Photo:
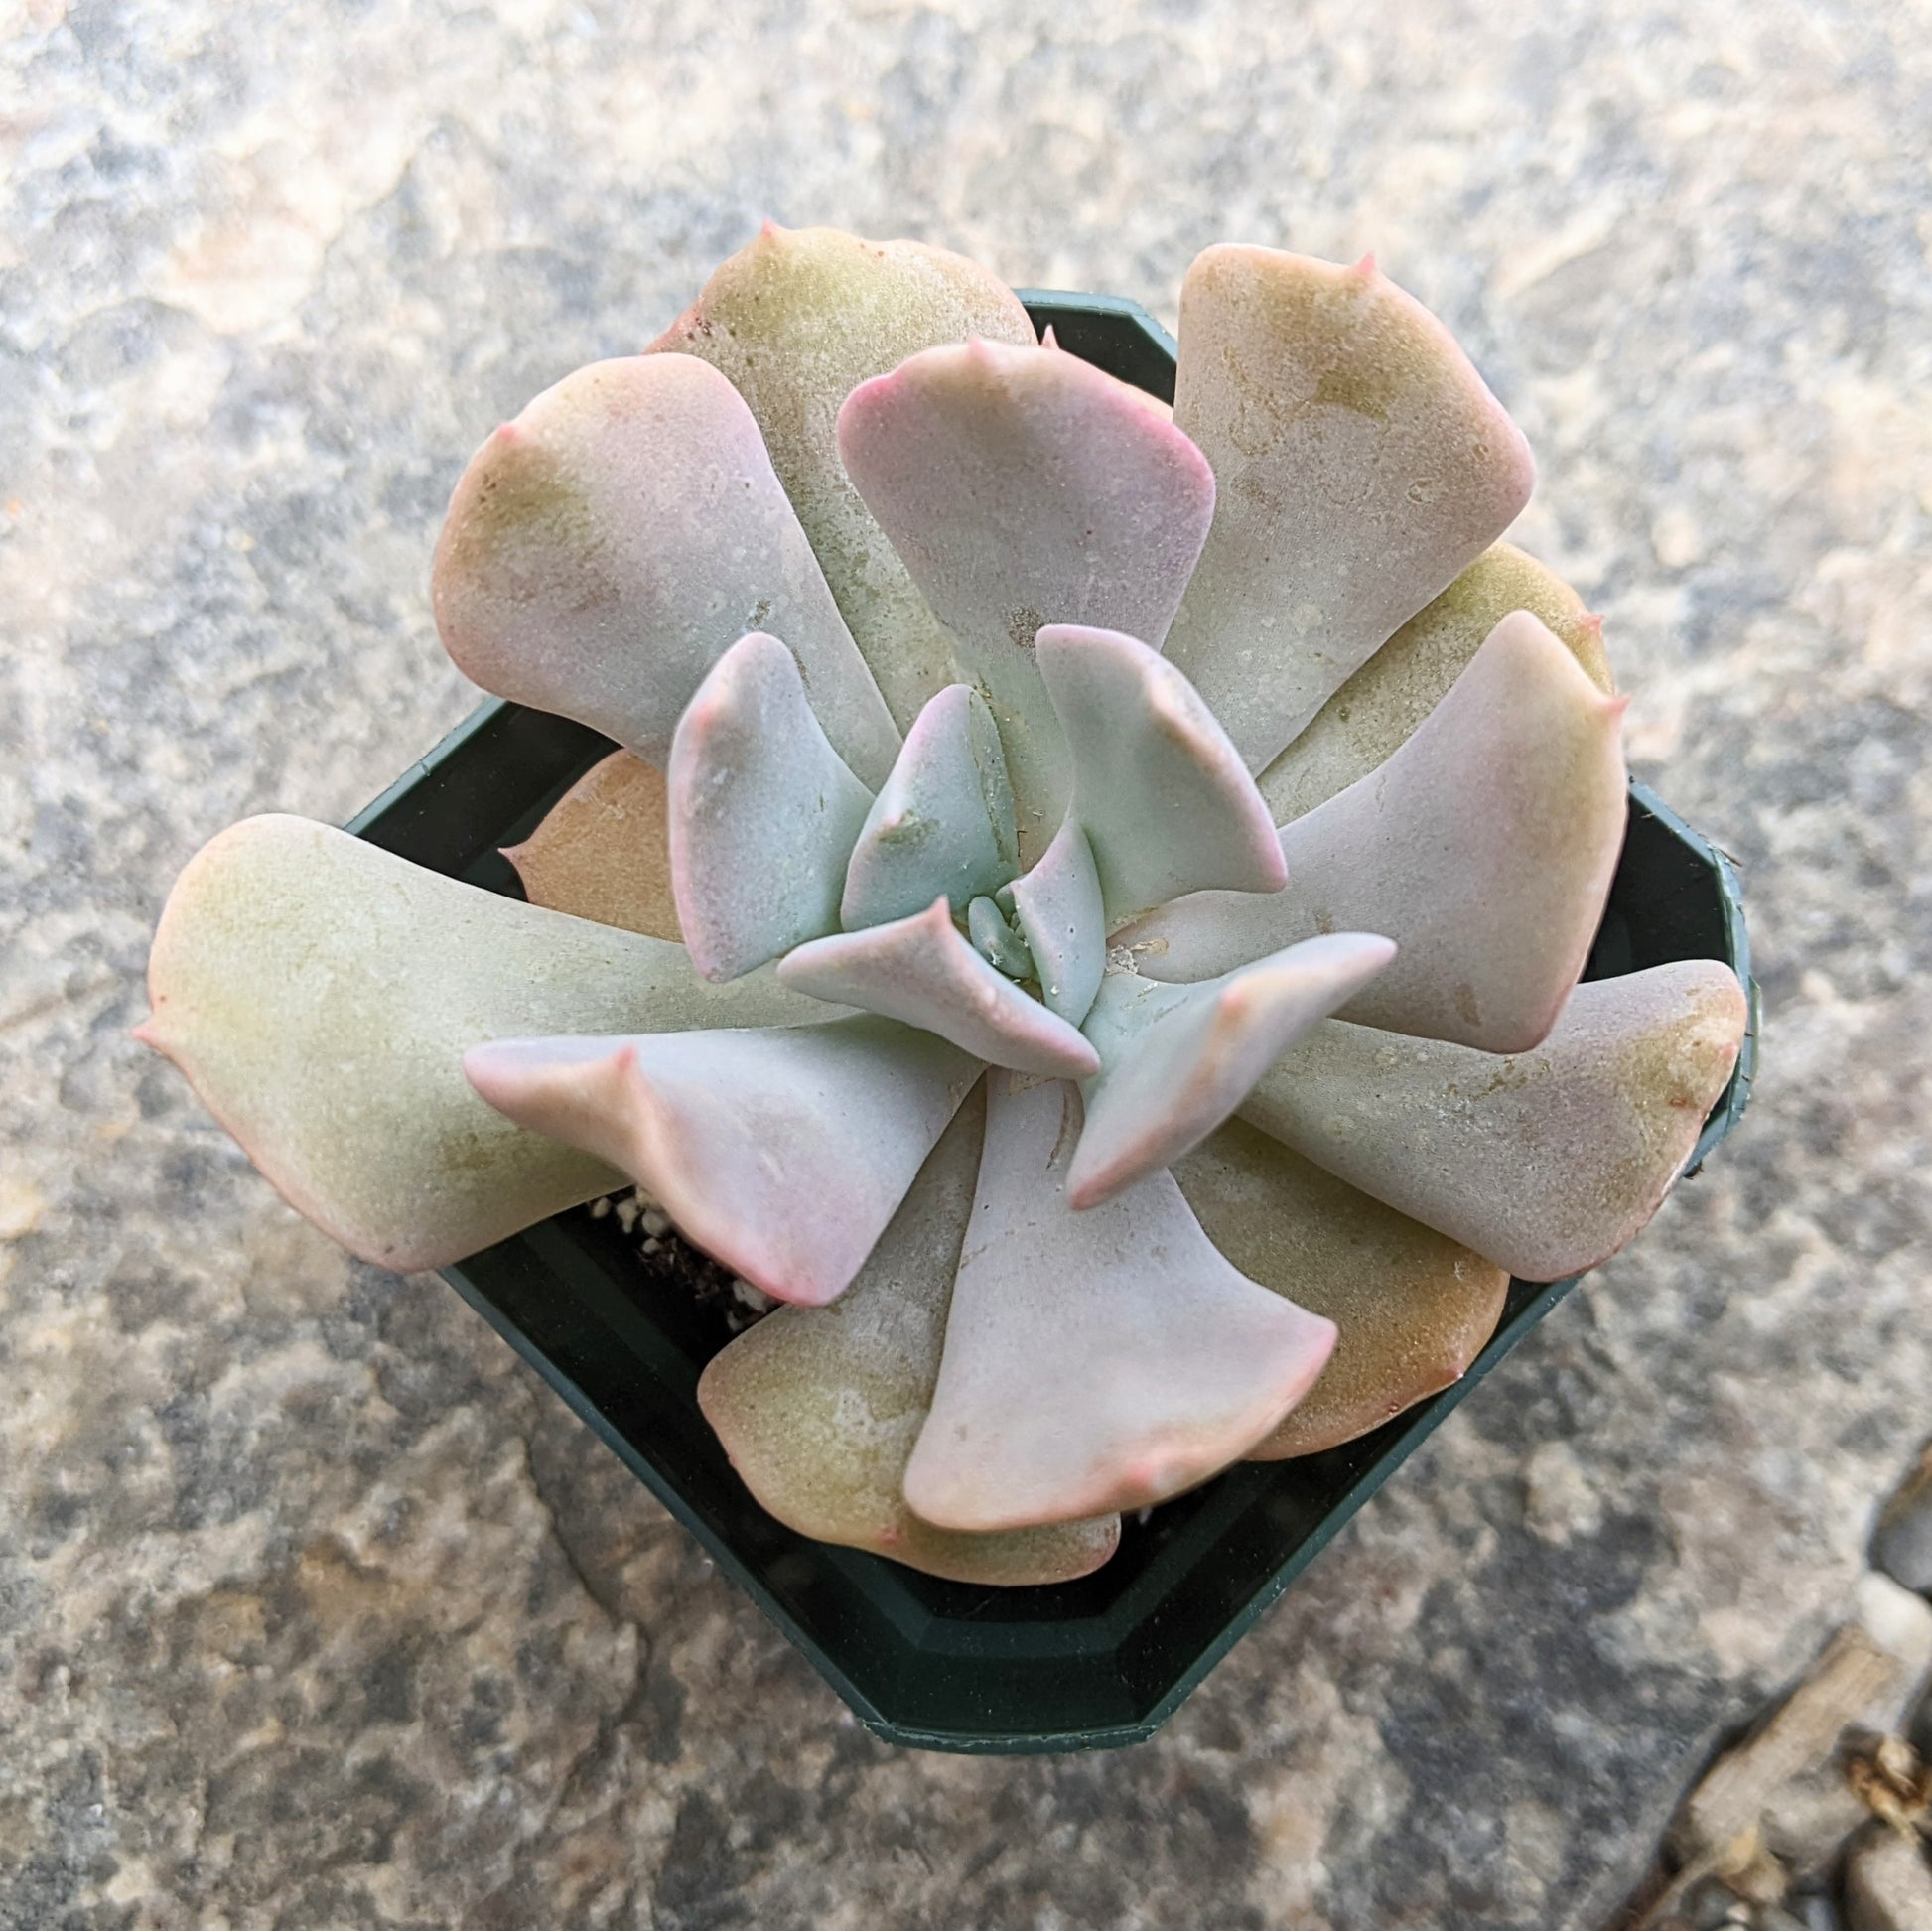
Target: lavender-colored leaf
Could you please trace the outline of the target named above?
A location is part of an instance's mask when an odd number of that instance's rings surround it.
[[[1072,775],[1069,811],[1090,843],[1111,927],[1183,894],[1219,887],[1256,895],[1279,892],[1286,876],[1272,820],[1238,753],[1183,674],[1131,634],[1084,626],[1053,624],[1039,631],[1037,663],[1068,745]]]
[[[1146,976],[1190,982],[1319,932],[1353,928],[1385,932],[1402,948],[1396,962],[1343,1010],[1349,1021],[1499,1051],[1526,1050],[1548,1033],[1586,961],[1617,863],[1625,827],[1627,776],[1619,743],[1623,699],[1604,696],[1537,619],[1520,611],[1503,620],[1430,719],[1383,765],[1279,834],[1291,886],[1275,897],[1209,893],[1167,906],[1119,936]]]
[[[1016,801],[1022,857],[1031,863],[1056,831],[1067,792],[1064,747],[1034,658],[1034,636],[1046,623],[1087,623],[1130,631],[1159,647],[1195,562],[1213,507],[1213,480],[1199,451],[1126,385],[1064,352],[975,341],[963,346],[930,349],[855,390],[840,413],[840,446],[849,474],[952,640],[963,669],[986,695],[1001,729]]]
[[[626,1174],[655,1197],[687,1237],[768,1295],[812,1307],[830,1302],[854,1279],[980,1070],[970,1058],[929,1034],[863,1016],[812,1027],[603,1037],[543,1037],[494,1041],[465,1053],[463,1070],[483,1099],[518,1124],[585,1151]]]
[[[1018,864],[1013,802],[996,725],[983,699],[969,686],[958,683],[940,692],[919,713],[851,852],[841,904],[841,919],[847,930],[882,923],[923,910],[942,892],[962,915],[974,897],[992,893],[1012,878]]]
[[[1404,1410],[1459,1379],[1491,1336],[1503,1311],[1509,1278],[1505,1270],[1337,1179],[1244,1122],[1232,1121],[1175,1164],[1173,1175],[1210,1240],[1240,1272],[1337,1323],[1336,1350],[1310,1393],[1248,1454],[1248,1459],[1277,1459],[1318,1452],[1376,1429]]]
[[[1356,931],[1311,938],[1216,979],[1185,986],[1165,985],[1124,972],[1107,977],[1082,1030],[1101,1057],[1101,1072],[1083,1084],[1086,1123],[1066,1179],[1068,1206],[1088,1210],[1182,1157],[1226,1121],[1283,1051],[1388,966],[1397,948],[1387,939]]]
[[[839,607],[898,725],[907,728],[924,703],[959,675],[950,643],[846,474],[837,445],[837,411],[853,389],[927,347],[977,337],[1032,346],[1034,328],[1017,296],[987,269],[962,256],[914,241],[872,242],[828,227],[787,230],[767,222],[758,237],[715,270],[696,302],[646,351],[682,351],[722,369],[749,406]]]
[[[780,982],[800,993],[887,1016],[929,1031],[987,1063],[1040,1074],[1083,1077],[1099,1069],[1098,1057],[1078,1031],[994,968],[957,930],[943,897],[918,916],[813,941],[789,953],[776,968]]]
[[[681,940],[670,875],[666,785],[663,773],[632,753],[619,750],[598,762],[559,800],[527,840],[502,852],[517,872],[529,902],[584,918],[672,941]]]
[[[449,654],[484,689],[589,724],[662,767],[678,718],[712,664],[743,634],[761,629],[780,636],[799,662],[826,734],[852,767],[873,784],[885,779],[899,737],[869,670],[854,644],[767,456],[753,415],[722,374],[691,356],[657,355],[597,362],[561,380],[485,441],[458,483],[436,556],[433,605]]]
[[[754,632],[733,645],[708,674],[677,726],[667,772],[668,835],[673,893],[686,945],[704,978],[724,982],[763,964],[802,940],[836,930],[847,859],[873,804],[872,795],[838,757],[820,727],[791,653],[775,638]]]
[[[987,1585],[1038,1585],[1089,1574],[1112,1554],[1120,1536],[1118,1515],[984,1537],[935,1528],[908,1509],[900,1489],[905,1465],[931,1403],[953,1281],[974,1197],[985,1118],[983,1088],[976,1088],[959,1110],[858,1276],[836,1303],[821,1309],[781,1308],[757,1323],[712,1359],[698,1385],[698,1400],[739,1474],[762,1507],[794,1530],[818,1540],[866,1549],[932,1575]]]
[[[1517,609],[1530,611],[1569,649],[1594,685],[1608,696],[1614,688],[1603,644],[1601,619],[1587,613],[1579,595],[1544,566],[1511,544],[1498,542],[1371,655],[1258,778],[1259,787],[1278,825],[1301,817],[1386,761],[1444,699],[1497,623]]]
[[[1037,863],[999,895],[1002,904],[1010,907],[1033,960],[1046,1007],[1073,1027],[1081,1024],[1089,1011],[1105,971],[1107,951],[1106,919],[1098,873],[1089,843],[1077,822],[1069,817]]]
[[[1205,452],[1219,484],[1215,521],[1167,649],[1192,680],[1255,771],[1267,766],[1361,663],[1497,538],[1528,500],[1535,469],[1526,443],[1442,323],[1365,262],[1353,269],[1254,246],[1213,246],[1195,260],[1182,286],[1175,421]]]
[[[985,1532],[1020,1528],[1155,1503],[1196,1484],[1253,1447],[1308,1390],[1332,1350],[1334,1326],[1241,1276],[1209,1243],[1170,1175],[1161,1172],[1093,1212],[1071,1213],[1064,1198],[1066,1168],[1079,1120],[1078,1094],[1061,1082],[1029,1085],[996,1073],[990,1081],[988,1131],[971,1224],[964,1244],[932,1406],[904,1473],[904,1498],[916,1513],[945,1527]]]
[[[522,1131],[484,1106],[462,1077],[463,1048],[501,1034],[796,1025],[834,1014],[759,975],[722,989],[699,979],[682,947],[516,901],[441,877],[324,824],[276,814],[247,820],[220,834],[188,864],[165,906],[149,966],[153,1015],[136,1035],[177,1062],[212,1113],[295,1208],[363,1259],[399,1271],[441,1266],[611,1187],[617,1177],[604,1162]]]
[[[1594,1266],[1621,1248],[1655,1212],[1694,1149],[1706,1116],[1731,1076],[1747,1017],[1743,993],[1730,969],[1714,961],[1683,961],[1576,988],[1551,1035],[1532,1051],[1505,1056],[1329,1020],[1282,1056],[1241,1110],[1244,1117],[1355,1186],[1528,1280],[1549,1282]]]

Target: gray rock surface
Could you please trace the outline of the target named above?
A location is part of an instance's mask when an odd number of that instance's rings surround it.
[[[1880,1514],[1871,1552],[1874,1565],[1902,1586],[1932,1597],[1932,1449],[1928,1449],[1919,1465],[1886,1504]]]
[[[1845,1885],[1849,1931],[1918,1931],[1932,1923],[1932,1865],[1917,1835],[1887,1830],[1879,1827],[1850,1853]]]
[[[1932,26],[1919,0],[1448,0],[1440,8],[1175,0],[1082,10],[1031,0],[867,5],[511,0],[492,8],[21,0],[0,53],[0,1927],[728,1926],[1592,1927],[1632,1881],[1713,1738],[1748,1721],[1840,1618],[1873,1521],[1928,1424],[1932,635]],[[647,340],[763,215],[949,241],[1019,282],[1122,291],[1167,312],[1190,254],[1224,236],[1380,261],[1454,327],[1535,444],[1542,484],[1518,534],[1604,611],[1639,770],[1742,861],[1768,1012],[1759,1097],[1735,1142],[1489,1382],[1148,1747],[1091,1759],[977,1762],[878,1745],[605,1452],[442,1285],[356,1267],[286,1211],[166,1067],[131,1044],[149,928],[173,873],[211,832],[252,809],[346,817],[473,703],[433,640],[426,566],[445,494],[480,436],[560,372]]]

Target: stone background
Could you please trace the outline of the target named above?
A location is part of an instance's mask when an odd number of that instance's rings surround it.
[[[10,0],[0,87],[0,1926],[539,1926],[1533,1927],[1592,1927],[1632,1882],[1682,1782],[1843,1614],[1877,1501],[1932,1424],[1927,1239],[1932,638],[1932,11],[1865,0],[1172,1],[1078,9],[1045,0],[425,4]],[[218,827],[265,807],[345,818],[472,705],[428,621],[427,562],[445,493],[480,436],[571,365],[642,344],[764,215],[959,245],[1015,281],[1126,292],[1167,314],[1191,253],[1218,237],[1378,258],[1453,326],[1538,448],[1543,483],[1519,533],[1605,612],[1638,769],[1742,861],[1768,1013],[1763,1079],[1746,1128],[1638,1244],[1560,1310],[1148,1747],[1090,1759],[967,1761],[876,1744],[605,1452],[442,1285],[357,1267],[284,1209],[165,1065],[129,1043],[150,926],[174,872]]]

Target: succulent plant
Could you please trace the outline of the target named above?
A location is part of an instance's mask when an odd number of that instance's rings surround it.
[[[1555,1280],[1615,1252],[1661,1202],[1732,1069],[1745,1004],[1727,967],[1696,961],[1579,985],[1623,837],[1626,777],[1600,626],[1556,577],[1500,540],[1532,487],[1527,445],[1440,323],[1380,274],[1253,247],[1211,247],[1185,278],[1173,410],[1036,339],[1018,298],[974,263],[929,247],[767,228],[645,352],[578,369],[489,436],[458,483],[435,563],[434,612],[449,652],[484,688],[587,723],[618,744],[514,854],[530,903],[455,884],[321,824],[267,815],[219,835],[187,868],[160,922],[145,1028],[292,1203],[357,1254],[398,1270],[439,1265],[633,1181],[690,1241],[785,1306],[727,1345],[703,1377],[702,1405],[752,1491],[794,1528],[957,1578],[1024,1584],[1084,1574],[1112,1552],[1122,1511],[1163,1501],[1241,1457],[1303,1454],[1359,1434],[1460,1374],[1496,1322],[1509,1274]]]

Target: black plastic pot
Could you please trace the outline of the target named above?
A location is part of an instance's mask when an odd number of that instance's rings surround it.
[[[751,1499],[696,1406],[695,1387],[705,1363],[730,1338],[724,1315],[640,1256],[615,1220],[579,1208],[444,1270],[445,1278],[586,1421],[808,1657],[872,1731],[897,1744],[968,1752],[1050,1752],[1116,1746],[1148,1738],[1266,1608],[1473,1387],[1575,1284],[1512,1284],[1499,1329],[1462,1381],[1353,1444],[1302,1460],[1240,1465],[1124,1529],[1119,1553],[1094,1576],[1064,1586],[999,1589],[938,1581],[867,1554],[814,1543],[782,1527]],[[512,897],[520,888],[498,849],[521,840],[610,744],[583,726],[500,702],[485,704],[347,828],[428,868]],[[1752,992],[1751,1022],[1733,1080],[1705,1125],[1692,1172],[1742,1115],[1755,1066],[1756,1001],[1737,880],[1727,860],[1639,785],[1632,785],[1625,848],[1587,977],[1611,976],[1686,957],[1725,960]],[[1053,324],[1061,346],[1166,399],[1173,394],[1173,343],[1142,308],[1112,299],[1023,291],[1036,325]]]

